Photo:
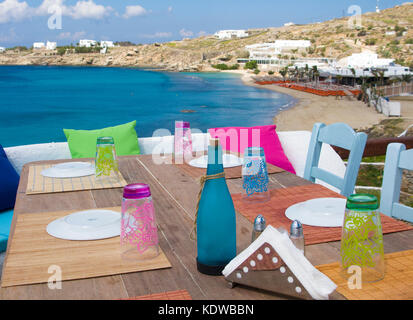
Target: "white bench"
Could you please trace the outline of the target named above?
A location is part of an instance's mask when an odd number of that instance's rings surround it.
[[[14,168],[20,173],[24,164],[35,161],[66,159],[71,159],[71,155],[66,141],[61,143],[51,143],[27,145],[5,148],[5,151]],[[277,132],[286,155],[295,169],[298,176],[303,177],[305,165],[311,133],[308,131],[286,131],[284,132]],[[167,153],[172,153],[174,146],[174,136],[164,136],[162,137],[151,137],[138,139],[139,146],[142,154],[149,154],[162,152]],[[344,177],[346,168],[344,163],[337,153],[328,145],[323,145],[320,160],[320,167],[339,176]],[[192,134],[193,146],[193,151],[202,151],[207,149],[209,134],[199,133]],[[338,190],[321,182],[320,183],[336,191]]]

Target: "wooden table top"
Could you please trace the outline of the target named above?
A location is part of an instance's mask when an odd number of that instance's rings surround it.
[[[275,294],[241,286],[230,289],[223,277],[215,277],[204,275],[198,272],[196,266],[196,241],[191,241],[189,237],[194,221],[197,194],[199,190],[198,182],[174,165],[157,165],[153,163],[151,155],[118,157],[120,170],[128,183],[142,182],[150,185],[156,212],[160,245],[171,263],[173,268],[78,280],[64,281],[61,289],[50,290],[46,284],[39,284],[0,288],[0,299],[119,299],[186,289],[193,299],[244,299],[283,299]],[[35,213],[69,210],[81,210],[119,206],[121,202],[122,188],[33,195],[25,195],[27,183],[29,164],[23,166],[10,234],[12,240],[17,215],[25,213]],[[315,265],[335,262],[339,260],[339,241],[306,246],[306,257]],[[386,253],[413,249],[413,230],[384,235],[384,248]],[[282,188],[299,185],[310,184],[310,182],[287,172],[270,174],[270,188]],[[237,248],[239,252],[247,247],[251,240],[252,224],[241,215],[237,214]],[[231,193],[243,192],[241,179],[230,179],[227,183]],[[56,163],[67,162],[72,160],[35,162],[38,163]],[[332,298],[341,299],[340,294],[334,293]]]

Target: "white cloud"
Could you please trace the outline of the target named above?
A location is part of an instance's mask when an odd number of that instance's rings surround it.
[[[205,31],[199,31],[198,34],[199,37],[205,36],[209,34]]]
[[[144,35],[145,38],[167,38],[172,36],[172,33],[170,32],[155,32],[157,33],[153,34]]]
[[[115,10],[111,7],[97,4],[92,0],[80,0],[71,6],[67,6],[64,4],[66,0],[43,0],[41,4],[37,7],[30,7],[26,1],[12,0],[5,0],[0,3],[0,23],[6,23],[12,21],[18,21],[35,16],[46,16],[56,12],[56,8],[59,7],[63,16],[68,16],[74,19],[92,19],[99,20],[111,14]],[[49,9],[53,9],[53,11],[49,13]]]
[[[59,6],[62,10],[63,14],[67,12],[67,7],[63,5],[64,0],[43,0],[42,4],[38,7],[33,10],[34,11],[34,15],[42,16],[43,15],[48,15],[49,13],[49,8],[53,8],[57,6]]]
[[[133,6],[126,6],[125,11],[124,15],[123,13],[123,18],[127,19],[133,17],[137,16],[141,16],[147,14],[147,13],[146,9],[141,6],[137,5]]]
[[[6,23],[12,21],[19,21],[24,19],[30,16],[31,7],[28,5],[26,1],[20,2],[17,0],[6,0],[0,3],[0,23]]]
[[[187,30],[184,28],[179,31],[179,32],[182,37],[189,37],[193,36],[193,32],[189,30]]]
[[[88,0],[86,1],[78,1],[74,6],[70,7],[67,11],[67,15],[71,16],[74,19],[82,19],[86,18],[99,20],[110,14],[113,10],[113,8],[109,6],[105,7],[106,6],[96,4],[93,0]]]
[[[168,11],[170,14],[173,10],[173,7],[171,6],[168,7]]]

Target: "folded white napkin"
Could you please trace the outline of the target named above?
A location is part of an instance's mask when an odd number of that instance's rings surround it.
[[[285,230],[280,231],[269,225],[264,231],[253,243],[230,262],[223,271],[223,275],[227,276],[233,272],[237,267],[266,242],[270,244],[276,251],[291,271],[297,278],[312,297],[313,299],[320,300],[325,300],[329,299],[329,295],[338,287],[328,277],[319,271],[311,264],[300,250],[295,247]]]

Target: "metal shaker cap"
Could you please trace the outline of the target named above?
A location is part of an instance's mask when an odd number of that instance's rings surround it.
[[[254,230],[257,231],[261,232],[265,230],[266,226],[266,222],[264,217],[261,214],[257,216],[254,221]]]
[[[290,230],[290,236],[297,237],[302,237],[303,235],[303,229],[302,225],[299,220],[294,220],[291,225]]]

